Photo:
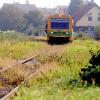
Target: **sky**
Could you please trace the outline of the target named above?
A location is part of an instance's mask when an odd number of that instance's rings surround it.
[[[30,3],[34,4],[38,7],[46,7],[50,8],[55,7],[58,5],[63,5],[68,6],[70,2],[70,0],[29,0],[30,2]],[[2,6],[4,2],[5,3],[13,3],[14,1],[17,2],[24,4],[26,1],[27,0],[0,0],[0,6]],[[95,1],[100,7],[100,0],[95,0]]]

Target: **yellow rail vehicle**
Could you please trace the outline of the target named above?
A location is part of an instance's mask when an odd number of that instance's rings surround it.
[[[59,16],[60,15],[55,15],[53,16],[49,16],[48,19],[46,27],[46,31],[48,40],[48,42],[51,42],[56,39],[60,38],[59,41],[63,39],[70,41],[74,40],[73,39],[73,20],[72,16],[67,16],[63,15]]]

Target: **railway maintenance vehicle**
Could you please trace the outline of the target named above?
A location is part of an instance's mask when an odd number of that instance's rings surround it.
[[[73,20],[72,16],[58,15],[60,14],[56,15],[53,15],[48,17],[47,23],[46,26],[46,30],[45,30],[47,35],[47,39],[48,43],[52,43],[54,41],[60,42],[64,40],[64,41],[68,41],[72,42],[73,40]]]

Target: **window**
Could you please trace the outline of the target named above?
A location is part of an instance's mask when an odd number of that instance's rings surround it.
[[[65,23],[67,22],[51,22],[51,29],[69,29],[69,22]]]
[[[88,21],[92,21],[92,17],[90,17],[92,16],[88,17]]]
[[[100,13],[97,14],[100,16]]]
[[[100,13],[98,13],[97,21],[100,21]]]
[[[57,19],[53,18],[51,20],[51,29],[69,29],[69,19],[65,19],[59,18],[61,19],[57,18],[59,19],[55,18]]]
[[[98,16],[97,21],[100,21],[100,17],[99,18]]]

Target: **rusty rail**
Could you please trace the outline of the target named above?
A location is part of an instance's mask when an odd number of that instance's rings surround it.
[[[38,68],[39,67],[35,68],[35,72],[33,73],[29,76],[22,82],[12,90],[6,95],[6,93],[4,97],[0,98],[0,100],[8,100],[8,98],[10,98],[13,94],[14,96],[14,94],[19,88],[19,87],[31,78],[39,71],[36,69],[40,69]],[[6,71],[11,68],[15,67],[20,64],[24,64],[30,61],[31,61],[36,57],[40,55],[40,54],[41,53],[37,54],[25,60],[20,61],[17,63],[13,65],[8,67],[1,70],[0,69],[0,73],[2,73]],[[40,64],[39,61],[38,64]]]
[[[2,98],[0,100],[9,100],[10,97],[14,96],[15,92],[19,89],[21,85],[28,81],[30,79],[35,75],[37,75],[35,74],[39,71],[37,70],[32,74],[20,84],[10,92]]]
[[[8,67],[1,70],[0,69],[0,73],[1,73],[7,70],[20,64],[22,64],[26,63],[30,61],[34,58],[38,56],[40,54],[36,54],[38,55],[35,55],[25,60],[20,61],[13,65]]]

